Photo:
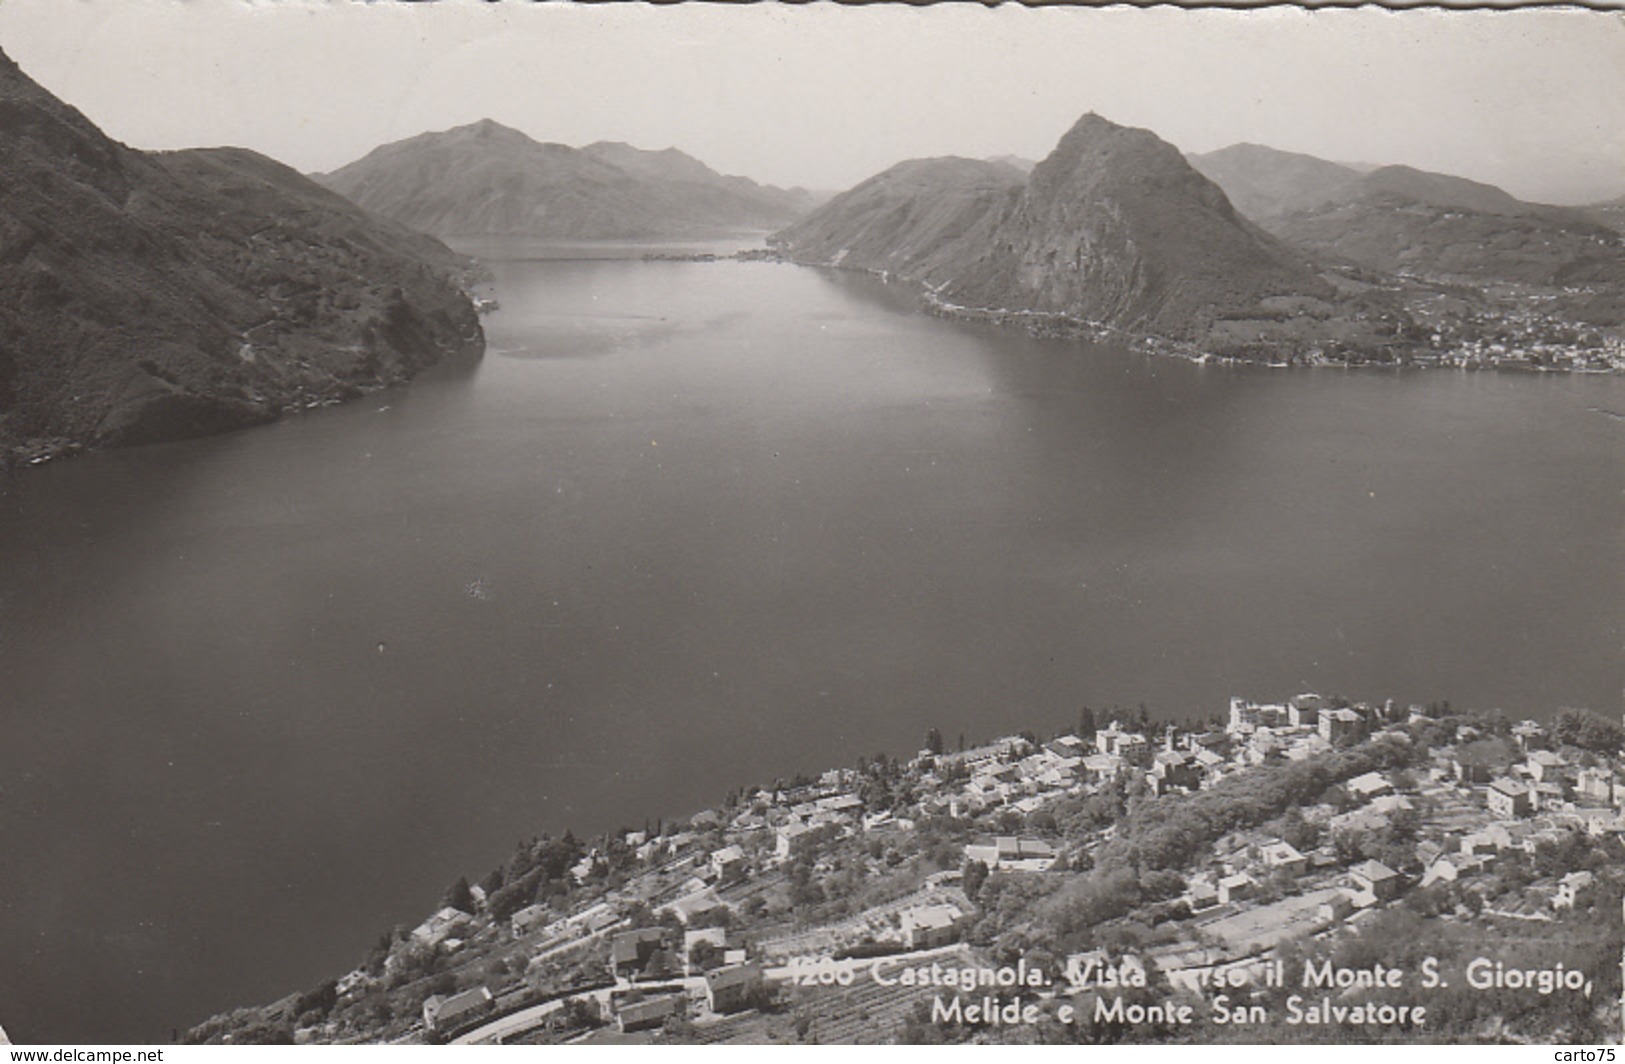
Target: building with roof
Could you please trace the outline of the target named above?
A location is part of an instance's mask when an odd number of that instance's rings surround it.
[[[1365,733],[1365,719],[1356,711],[1346,708],[1322,710],[1319,715],[1318,724],[1319,733],[1323,739],[1335,746],[1345,745],[1358,741]]]
[[[1525,764],[1525,771],[1535,782],[1554,782],[1561,779],[1566,762],[1560,755],[1549,750],[1536,750],[1528,754]]]
[[[957,941],[962,915],[958,908],[950,905],[928,905],[906,909],[900,915],[900,927],[905,945],[911,950],[935,948]]]
[[[694,890],[660,906],[656,911],[662,913],[669,912],[673,914],[685,925],[691,924],[700,917],[717,909],[727,907],[725,903],[712,887],[700,883],[700,889]]]
[[[423,1002],[422,1011],[424,1027],[429,1033],[440,1034],[454,1030],[491,1012],[494,1007],[494,999],[489,989],[482,985],[450,996],[433,995]]]
[[[1056,856],[1054,849],[1048,844],[1039,840],[1009,836],[999,836],[992,839],[985,839],[966,844],[964,851],[966,861],[981,861],[990,869],[1000,868],[1009,871],[1045,871],[1052,865]]]
[[[1096,753],[1085,756],[1080,764],[1080,773],[1086,782],[1103,782],[1114,778],[1124,765],[1124,761],[1116,755]]]
[[[1149,756],[1150,744],[1143,734],[1125,729],[1119,722],[1113,721],[1107,727],[1096,732],[1095,739],[1097,753],[1120,757],[1132,763],[1138,763],[1141,758]]]
[[[801,853],[812,840],[808,837],[813,830],[802,823],[791,822],[777,828],[775,854],[781,861]]]
[[[1324,705],[1324,701],[1318,694],[1304,693],[1293,697],[1287,702],[1288,725],[1295,728],[1313,728],[1318,726],[1319,715]]]
[[[1559,782],[1549,780],[1540,782],[1534,782],[1525,786],[1530,796],[1531,808],[1536,811],[1554,811],[1566,806],[1568,796],[1566,788]]]
[[[1350,878],[1356,890],[1369,895],[1380,901],[1387,901],[1397,897],[1403,891],[1404,879],[1398,872],[1382,863],[1374,860],[1366,860],[1350,869]]]
[[[1279,728],[1287,725],[1289,721],[1289,707],[1277,704],[1259,704],[1243,698],[1231,697],[1229,704],[1228,722],[1226,730],[1233,735],[1245,734],[1259,728]]]
[[[1323,924],[1330,924],[1344,919],[1353,913],[1356,907],[1355,893],[1343,888],[1338,888],[1316,907],[1316,920]]]
[[[1575,871],[1563,876],[1552,899],[1553,908],[1572,909],[1595,882],[1595,875],[1589,871]]]
[[[1283,840],[1277,840],[1262,847],[1260,853],[1264,865],[1272,871],[1283,871],[1295,876],[1302,874],[1307,868],[1308,858],[1296,848]]]
[[[659,927],[649,927],[617,933],[611,940],[610,972],[615,978],[632,980],[649,975],[663,977],[676,968],[666,951],[666,931]]]
[[[431,945],[437,944],[468,927],[474,920],[470,914],[449,906],[438,910],[411,932],[411,938],[419,942]]]
[[[712,873],[720,881],[726,882],[744,874],[747,864],[747,858],[742,848],[737,845],[730,845],[712,853],[709,861]]]
[[[509,920],[513,937],[522,937],[542,929],[550,922],[551,911],[546,905],[534,904],[516,911]]]
[[[1529,719],[1512,726],[1510,733],[1521,749],[1528,751],[1543,748],[1546,744],[1546,729],[1536,722]]]
[[[1192,912],[1199,912],[1215,906],[1219,904],[1218,890],[1212,882],[1205,878],[1193,878],[1188,882],[1185,897],[1187,905]]]
[[[1162,795],[1178,790],[1194,791],[1200,788],[1203,773],[1200,764],[1191,752],[1163,748],[1154,755],[1151,768],[1147,774],[1147,780],[1155,794]]]
[[[718,968],[706,973],[706,1002],[710,1012],[723,1014],[741,1011],[758,1005],[765,986],[763,969],[758,965],[746,963]]]
[[[1090,753],[1090,746],[1080,738],[1074,735],[1064,735],[1052,740],[1044,745],[1044,749],[1058,757],[1065,759],[1080,758]]]
[[[1393,794],[1394,788],[1391,782],[1383,773],[1372,771],[1348,780],[1344,786],[1351,795],[1364,803],[1378,797]]]
[[[1513,819],[1530,815],[1532,811],[1532,800],[1528,790],[1522,783],[1507,777],[1502,777],[1495,780],[1486,791],[1486,803],[1492,814],[1501,819]]]
[[[670,1017],[687,1015],[687,996],[680,994],[664,994],[619,1004],[616,1010],[616,1021],[618,1029],[624,1033],[660,1028]]]
[[[1219,904],[1226,905],[1234,901],[1244,899],[1251,896],[1257,885],[1251,876],[1245,873],[1236,873],[1220,879],[1217,884],[1217,898]]]
[[[1579,769],[1576,779],[1576,797],[1603,804],[1612,803],[1616,783],[1612,769],[1599,766]]]

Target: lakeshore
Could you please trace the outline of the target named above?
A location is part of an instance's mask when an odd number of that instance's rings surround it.
[[[896,278],[889,271],[828,261],[801,259],[772,247],[735,252],[737,260],[784,262],[809,268],[850,271],[915,290],[926,312],[946,319],[1019,329],[1035,336],[1065,341],[1121,345],[1134,350],[1201,363],[1298,367],[1491,370],[1549,373],[1616,374],[1625,371],[1625,339],[1616,328],[1593,327],[1547,312],[1553,301],[1591,296],[1596,290],[1583,286],[1547,287],[1449,277],[1378,278],[1356,269],[1346,269],[1343,285],[1399,295],[1403,316],[1385,309],[1342,323],[1290,320],[1284,312],[1293,302],[1283,301],[1280,316],[1233,322],[1225,343],[1207,347],[1056,312],[960,306],[940,298],[940,286]],[[691,261],[717,261],[715,255],[696,255]]]

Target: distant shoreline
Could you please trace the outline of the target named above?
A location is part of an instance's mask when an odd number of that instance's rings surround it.
[[[1625,372],[1625,355],[1605,367],[1535,364],[1508,351],[1470,358],[1455,352],[1433,352],[1419,355],[1410,350],[1401,351],[1398,358],[1336,358],[1311,345],[1308,353],[1290,355],[1283,361],[1205,351],[1193,343],[1089,321],[1061,312],[961,306],[944,302],[928,283],[895,276],[888,270],[825,261],[803,260],[772,247],[760,252],[741,252],[732,257],[744,261],[776,261],[802,267],[834,270],[871,276],[887,283],[903,283],[918,291],[923,311],[943,319],[988,324],[1003,328],[1020,327],[1036,337],[1118,343],[1132,350],[1182,359],[1197,364],[1243,365],[1276,368],[1326,367],[1344,369],[1432,370],[1436,369],[1483,370],[1574,375],[1617,375]]]

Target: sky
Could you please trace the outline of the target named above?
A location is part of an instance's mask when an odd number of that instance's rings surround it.
[[[230,144],[252,147],[307,172],[335,169],[383,143],[488,117],[545,140],[577,145],[614,139],[653,149],[677,146],[719,170],[781,185],[841,190],[904,158],[940,155],[1042,157],[1085,111],[1154,131],[1190,153],[1247,141],[1341,161],[1408,164],[1494,183],[1523,198],[1556,203],[1590,202],[1625,195],[1625,15],[1581,10],[1498,12],[1113,9],[870,6],[485,4],[467,0],[415,5],[226,0],[0,0],[0,46],[29,74],[123,142],[145,149]]]

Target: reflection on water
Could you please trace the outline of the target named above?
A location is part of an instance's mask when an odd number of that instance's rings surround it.
[[[387,926],[419,918],[459,874],[479,875],[539,830],[588,832],[693,810],[739,785],[917,747],[927,728],[970,735],[1064,726],[1081,705],[1146,704],[1168,717],[1207,713],[1233,693],[1273,698],[1300,689],[1544,712],[1563,703],[1612,707],[1621,623],[1621,424],[1588,409],[1625,409],[1620,382],[1607,378],[1204,368],[933,319],[899,285],[766,263],[642,261],[496,261],[497,312],[486,319],[493,354],[477,367],[233,436],[98,455],[28,471],[0,494],[0,670],[7,741],[0,749],[0,1015],[16,1038],[66,1040],[159,1038],[217,1008],[276,997],[346,970]]]

